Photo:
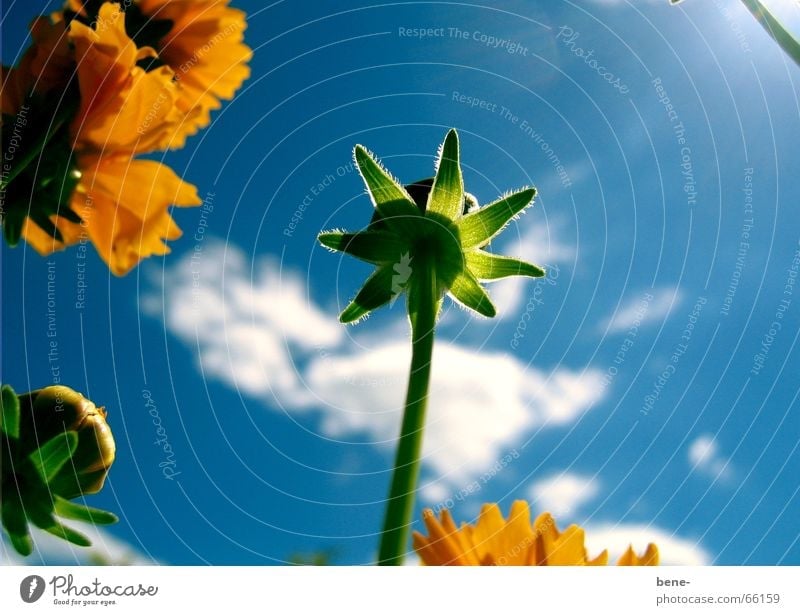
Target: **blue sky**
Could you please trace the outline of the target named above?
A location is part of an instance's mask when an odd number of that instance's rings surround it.
[[[371,208],[350,158],[355,143],[365,144],[404,182],[430,176],[437,146],[450,126],[459,129],[466,186],[482,203],[528,183],[540,189],[536,205],[506,232],[496,247],[549,267],[548,279],[501,282],[490,287],[502,315],[488,322],[447,303],[441,321],[418,507],[451,505],[456,519],[472,520],[483,502],[528,499],[537,510],[552,509],[561,524],[586,525],[592,550],[656,541],[671,563],[800,564],[797,467],[800,289],[796,286],[800,184],[793,161],[800,132],[797,85],[800,74],[736,0],[668,2],[504,2],[493,8],[465,3],[302,3],[277,2],[268,7],[242,0],[234,4],[250,13],[246,40],[255,50],[250,81],[183,150],[162,157],[198,189],[207,206],[174,213],[185,234],[164,259],[152,259],[121,280],[112,276],[94,253],[89,254],[85,305],[76,308],[78,255],[74,249],[43,260],[27,247],[3,248],[3,380],[21,392],[53,383],[46,333],[47,275],[55,271],[60,376],[107,408],[119,451],[106,488],[91,503],[119,513],[122,520],[96,541],[114,557],[179,564],[277,564],[298,553],[327,552],[335,563],[366,564],[374,557],[405,386],[408,334],[401,302],[352,328],[335,320],[370,268],[319,248],[314,237],[322,229],[364,227]],[[3,62],[15,60],[29,19],[54,5],[16,2],[3,6]],[[83,561],[85,554],[44,542],[30,561]],[[796,10],[785,15],[797,27]]]

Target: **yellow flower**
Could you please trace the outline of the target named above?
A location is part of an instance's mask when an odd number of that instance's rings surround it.
[[[174,71],[180,87],[179,107],[187,114],[187,120],[183,125],[181,139],[191,135],[210,123],[210,111],[221,108],[221,100],[230,100],[251,73],[247,63],[252,58],[252,50],[243,43],[247,17],[244,12],[228,7],[229,0],[138,0],[131,8],[138,8],[147,23],[169,20],[171,26],[166,34],[153,44],[159,54],[159,59]]]
[[[85,155],[78,158],[82,176],[71,198],[70,207],[82,220],[81,225],[56,214],[50,219],[62,235],[62,243],[27,218],[23,230],[23,236],[40,254],[45,255],[79,242],[82,238],[91,239],[100,255],[115,275],[124,275],[146,257],[167,254],[170,250],[163,241],[177,239],[182,233],[168,212],[170,205],[191,206],[202,204],[194,186],[181,180],[170,168],[155,161],[132,159],[126,156],[107,156]]]
[[[423,511],[423,519],[429,533],[427,537],[415,531],[412,544],[425,565],[513,565],[520,566],[607,565],[608,555],[606,550],[593,559],[589,558],[584,542],[584,530],[573,524],[560,533],[553,518],[549,513],[542,513],[531,525],[529,505],[524,501],[516,501],[512,505],[508,520],[504,519],[497,504],[484,504],[476,525],[462,524],[461,528],[457,528],[448,510],[443,510],[438,521],[430,508]],[[658,566],[659,556],[657,547],[651,542],[642,556],[637,556],[630,546],[616,564],[628,566]]]
[[[179,94],[173,71],[167,66],[158,67],[148,72],[136,63],[156,56],[156,51],[149,47],[139,48],[125,31],[125,15],[117,4],[106,3],[101,6],[93,28],[73,19],[69,27],[70,39],[74,46],[81,103],[71,127],[76,149],[133,153],[165,149],[175,145],[174,137],[180,130],[185,114],[176,106]]]
[[[65,431],[74,431],[77,435],[77,444],[72,454],[70,462],[48,480],[48,484],[52,492],[68,499],[99,492],[115,459],[116,447],[112,432],[106,421],[107,413],[103,407],[97,408],[95,404],[80,393],[66,386],[54,385],[17,396],[21,406],[20,429],[21,434],[19,452],[27,456],[52,438],[62,436]]]
[[[185,116],[177,106],[178,90],[172,70],[164,65],[148,72],[137,63],[155,55],[154,49],[138,48],[125,31],[125,17],[117,4],[103,3],[92,27],[73,19],[66,30],[64,23],[41,18],[33,22],[32,35],[35,43],[18,67],[3,71],[3,113],[15,114],[31,92],[43,92],[65,83],[75,67],[81,102],[74,119],[49,141],[38,173],[29,178],[26,170],[21,176],[15,191],[10,191],[13,212],[20,220],[21,236],[43,256],[76,243],[91,240],[114,275],[124,275],[144,258],[170,252],[164,241],[179,238],[181,233],[168,211],[171,205],[190,206],[201,204],[194,186],[181,180],[169,167],[154,161],[132,159],[133,154],[168,147]],[[44,61],[49,54],[58,59],[51,67]],[[63,186],[56,194],[41,187]]]

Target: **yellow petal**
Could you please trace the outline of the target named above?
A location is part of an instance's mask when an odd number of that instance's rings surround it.
[[[42,256],[46,256],[56,251],[60,251],[71,245],[76,244],[80,237],[80,226],[73,223],[58,216],[54,215],[49,218],[56,226],[62,234],[64,242],[60,242],[51,235],[43,230],[29,218],[26,218],[21,233],[22,238]]]
[[[504,554],[498,558],[498,563],[502,565],[525,565],[529,557],[529,553],[534,547],[535,538],[530,519],[530,510],[526,501],[518,500],[513,503],[503,531],[503,548]]]
[[[641,557],[637,556],[631,544],[623,554],[618,561],[617,566],[657,566],[659,562],[659,553],[655,544],[650,543],[645,552]]]
[[[541,513],[531,526],[530,519],[530,509],[526,501],[516,501],[512,505],[508,518],[504,519],[497,504],[484,504],[475,525],[464,523],[458,530],[448,510],[443,510],[438,520],[430,510],[424,511],[423,517],[429,536],[414,532],[413,545],[426,565],[580,565],[603,566],[608,564],[608,552],[604,550],[593,559],[589,559],[585,546],[585,531],[577,525],[571,525],[562,534],[558,529],[554,519],[549,513]],[[644,554],[638,558],[631,547],[619,560],[619,565],[658,565],[659,557],[657,546],[650,544]]]
[[[91,207],[90,215],[82,214],[87,230],[100,255],[115,275],[123,275],[135,267],[142,258],[169,253],[169,249],[164,241],[178,238],[182,234],[167,210],[172,204],[186,206],[197,205],[201,203],[194,186],[182,181],[170,168],[153,161],[135,160],[122,156],[92,157],[85,156],[80,159],[83,174],[79,188],[73,197],[73,209],[78,212],[89,203]]]
[[[547,565],[552,566],[577,565],[585,565],[586,561],[585,536],[584,530],[575,525],[571,525],[556,540],[552,540],[549,536],[545,538],[545,545]]]
[[[472,536],[473,543],[478,560],[484,565],[494,565],[499,557],[504,555],[502,537],[501,533],[505,523],[498,504],[484,504],[481,511]]]
[[[535,536],[534,547],[529,554],[528,559],[528,565],[547,565],[547,545],[551,544],[558,538],[559,534],[554,520],[551,514],[546,512],[539,515],[534,523],[534,532]]]
[[[604,549],[595,559],[587,560],[586,565],[593,566],[606,566],[608,563],[608,551]]]

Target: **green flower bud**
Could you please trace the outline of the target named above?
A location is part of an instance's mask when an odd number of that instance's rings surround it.
[[[335,230],[321,233],[317,239],[328,249],[346,253],[377,266],[375,270],[340,316],[342,323],[357,322],[376,309],[395,300],[400,293],[407,293],[409,318],[413,318],[418,309],[416,297],[426,294],[432,283],[437,315],[444,295],[449,295],[453,300],[485,317],[494,317],[496,309],[481,283],[512,276],[542,277],[546,271],[535,265],[487,251],[491,241],[534,201],[536,188],[528,188],[507,194],[483,207],[464,188],[460,162],[460,148],[457,132],[451,129],[447,134],[437,156],[436,175],[404,186],[390,174],[370,152],[360,145],[355,146],[354,158],[374,206],[372,220],[366,229],[353,233]]]
[[[53,438],[68,431],[77,432],[78,444],[71,458],[48,484],[53,493],[67,499],[98,492],[102,487],[109,469],[115,458],[115,444],[112,432],[106,421],[106,411],[67,386],[51,386],[18,396],[20,404],[20,454],[28,455]]]

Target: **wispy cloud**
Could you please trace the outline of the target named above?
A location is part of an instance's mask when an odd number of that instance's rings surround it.
[[[714,436],[710,434],[703,434],[692,441],[688,449],[688,460],[695,470],[713,479],[725,479],[730,475],[731,471],[728,459],[721,455],[718,444]]]
[[[407,333],[391,330],[380,338],[361,336],[356,343],[344,344],[345,329],[331,316],[326,315],[310,298],[300,275],[266,258],[251,269],[244,252],[233,246],[210,242],[195,262],[188,254],[156,280],[144,298],[146,312],[165,321],[168,330],[197,351],[198,365],[206,373],[275,408],[318,411],[322,436],[333,438],[365,437],[390,451],[398,434],[410,355]],[[443,341],[436,345],[423,463],[450,486],[459,486],[493,463],[533,428],[560,425],[576,420],[602,396],[601,374],[594,370],[574,371],[562,366],[546,371],[530,368],[508,353],[475,350]]]
[[[608,330],[611,334],[624,332],[634,327],[663,321],[681,303],[683,298],[681,292],[675,287],[661,287],[661,288],[645,290],[634,294],[618,305],[613,314],[600,324],[601,331]]]
[[[600,487],[598,479],[566,472],[547,477],[534,483],[530,489],[531,503],[540,510],[550,512],[557,518],[561,520],[573,517],[580,508],[592,500],[598,495]]]
[[[225,381],[250,396],[276,399],[295,408],[311,405],[316,400],[302,384],[298,371],[296,355],[303,356],[319,346],[329,347],[337,345],[344,338],[344,330],[335,318],[322,311],[308,298],[306,286],[297,273],[283,269],[273,259],[262,259],[252,266],[243,251],[209,239],[202,252],[186,255],[154,281],[153,288],[144,297],[143,306],[146,313],[163,318],[168,329],[190,347],[196,347],[203,374]]]

